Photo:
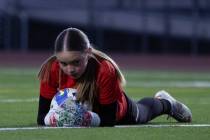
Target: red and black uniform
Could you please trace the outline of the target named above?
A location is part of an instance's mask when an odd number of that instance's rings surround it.
[[[125,115],[127,111],[127,102],[123,91],[118,79],[117,78],[116,71],[112,64],[106,60],[102,60],[99,65],[96,82],[98,87],[98,101],[96,101],[100,104],[101,108],[95,113],[102,114],[102,119],[105,116],[109,117],[110,114],[102,113],[102,108],[105,112],[110,113],[110,109],[115,111],[113,115],[112,114],[113,117],[116,121],[121,120]],[[41,81],[40,86],[40,98],[47,100],[48,100],[48,104],[52,99],[58,90],[66,88],[76,88],[76,82],[72,77],[65,74],[61,74],[61,80],[59,84],[59,71],[60,69],[58,61],[54,61],[52,65],[50,72],[50,79],[48,83]],[[42,107],[41,103],[39,108],[39,112],[43,110],[42,108],[44,107],[44,109],[45,109],[44,114],[50,110],[45,108],[50,108],[49,107],[49,105],[45,106]],[[41,115],[42,119],[38,117],[38,123],[42,120],[44,115]],[[111,120],[106,120],[109,121]]]
[[[97,73],[97,77],[98,101],[97,101],[99,105],[96,112],[99,114],[101,121],[101,126],[112,126],[116,124],[127,124],[144,123],[144,121],[149,121],[153,114],[149,119],[147,113],[151,114],[147,107],[145,109],[144,105],[140,105],[141,101],[137,103],[131,100],[125,95],[123,90],[118,79],[117,78],[116,71],[113,65],[109,61],[105,60],[100,60],[99,67]],[[50,103],[52,99],[58,90],[66,88],[76,88],[76,81],[72,77],[65,74],[59,75],[59,71],[60,69],[58,61],[54,61],[51,68],[50,73],[50,78],[48,83],[41,81],[40,86],[40,93],[39,108],[37,121],[39,125],[44,125],[44,118],[48,111],[50,107]],[[158,111],[158,116],[161,112],[163,111]],[[154,100],[152,97],[152,101],[152,105]],[[94,111],[94,106],[93,109]]]

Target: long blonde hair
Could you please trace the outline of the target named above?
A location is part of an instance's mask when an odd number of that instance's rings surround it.
[[[83,103],[87,102],[92,105],[97,102],[98,95],[98,91],[96,83],[97,73],[96,75],[99,66],[100,60],[98,59],[103,59],[109,61],[114,67],[116,71],[117,77],[121,85],[124,86],[126,83],[124,76],[120,70],[118,66],[114,61],[114,60],[104,53],[100,51],[95,49],[90,45],[88,37],[81,31],[79,29],[73,28],[68,28],[59,34],[56,40],[55,45],[55,55],[53,55],[46,60],[42,65],[40,70],[38,74],[38,78],[42,81],[49,82],[50,76],[50,72],[53,62],[57,61],[56,54],[57,53],[63,51],[83,51],[89,47],[91,47],[92,51],[92,53],[88,61],[88,63],[85,71],[82,76],[78,79],[77,80],[77,89],[78,91],[77,96],[77,100]],[[61,83],[61,76],[62,72],[60,68],[59,73],[59,86]]]

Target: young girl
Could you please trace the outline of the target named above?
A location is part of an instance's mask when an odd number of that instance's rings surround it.
[[[81,30],[74,28],[68,28],[61,32],[58,36],[55,42],[55,54],[45,61],[42,66],[38,76],[40,80],[40,93],[38,113],[37,121],[39,125],[45,125],[44,119],[49,110],[51,101],[54,96],[59,90],[67,88],[73,88],[77,90],[76,100],[82,103],[88,104],[90,110],[98,114],[100,121],[100,126],[113,126],[116,124],[143,124],[163,114],[167,114],[180,122],[192,122],[192,115],[190,110],[187,106],[173,98],[170,94],[164,91],[159,92],[152,98],[144,98],[136,102],[132,101],[125,93],[122,86],[125,85],[125,79],[118,66],[112,59],[102,52],[95,49],[91,46],[88,38]]]

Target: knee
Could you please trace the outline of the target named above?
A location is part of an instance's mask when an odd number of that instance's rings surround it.
[[[140,124],[145,124],[149,121],[148,117],[149,109],[145,106],[141,104],[138,104],[138,111],[139,109],[138,113],[139,111],[138,115],[139,113],[137,123]]]
[[[142,99],[137,102],[139,104],[145,105],[147,106],[150,105],[148,106],[153,105],[154,101],[154,98],[148,97],[146,97]]]

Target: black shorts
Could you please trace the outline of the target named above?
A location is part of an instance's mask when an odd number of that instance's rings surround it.
[[[118,125],[133,124],[139,124],[140,122],[140,114],[139,105],[136,103],[138,102],[136,102],[131,99],[125,94],[126,99],[127,103],[127,112],[124,118],[117,123]]]

